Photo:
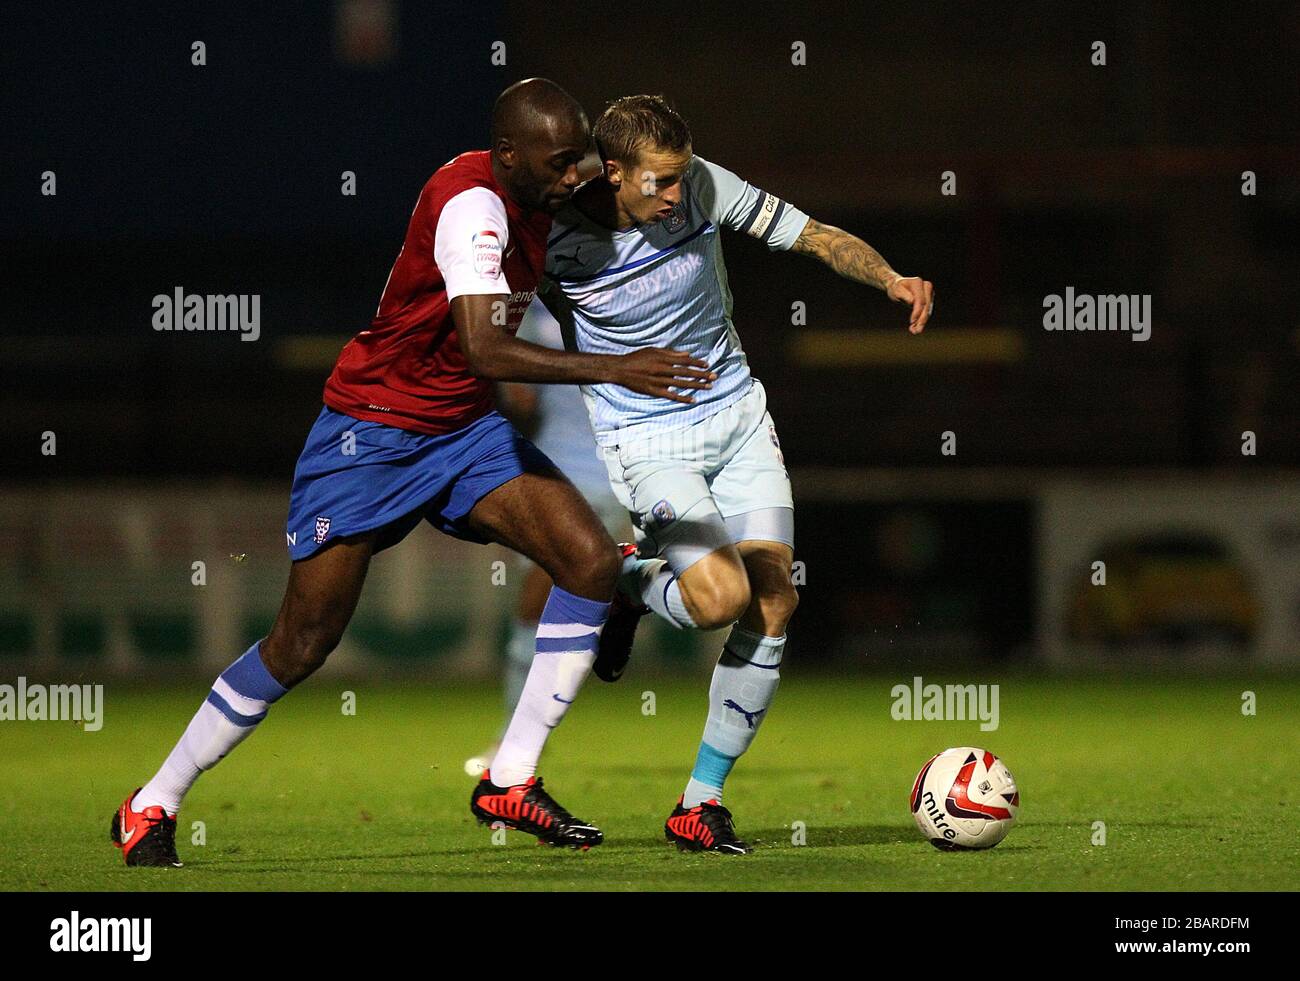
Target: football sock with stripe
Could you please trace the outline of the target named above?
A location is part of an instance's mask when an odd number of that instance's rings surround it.
[[[625,560],[624,573],[620,585],[630,595],[637,597],[654,612],[678,629],[693,628],[697,626],[683,602],[677,576],[665,560],[630,557]]]
[[[515,710],[490,769],[492,783],[502,788],[523,783],[536,774],[537,764],[549,733],[558,725],[576,696],[594,661],[598,639],[608,616],[609,604],[574,595],[553,585],[537,628],[535,654]]]
[[[260,658],[260,640],[232,664],[217,678],[206,698],[156,775],[135,796],[132,807],[136,811],[159,804],[169,814],[176,815],[184,797],[202,772],[214,766],[248,735],[266,715],[270,705],[286,693],[286,689],[273,678]]]
[[[735,762],[750,746],[779,686],[779,667],[787,637],[768,637],[734,626],[714,671],[709,693],[710,705],[703,737],[692,774],[684,793],[683,806],[688,809],[709,800],[722,801],[723,785]]]

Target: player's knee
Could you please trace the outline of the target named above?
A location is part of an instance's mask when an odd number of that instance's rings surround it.
[[[751,591],[748,581],[742,576],[722,577],[691,590],[692,614],[696,624],[702,629],[715,629],[728,626],[740,618],[751,603]]]
[[[592,534],[575,542],[574,553],[568,558],[571,570],[583,584],[585,592],[590,595],[605,594],[612,596],[621,567],[621,558],[617,548],[607,536]]]
[[[263,644],[262,655],[269,671],[284,687],[292,687],[309,676],[322,666],[341,640],[343,627],[327,621],[316,621],[297,625],[279,632],[274,631]]]

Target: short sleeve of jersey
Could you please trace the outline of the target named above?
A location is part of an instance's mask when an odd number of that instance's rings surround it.
[[[507,214],[502,200],[487,187],[474,187],[461,192],[446,202],[439,216],[434,241],[434,259],[444,279],[448,301],[460,295],[498,294],[511,292],[502,269],[504,254],[508,244]]]
[[[716,224],[742,232],[763,241],[771,250],[790,250],[807,224],[808,215],[787,202],[750,184],[731,171],[695,155],[688,169],[688,178],[708,217]]]

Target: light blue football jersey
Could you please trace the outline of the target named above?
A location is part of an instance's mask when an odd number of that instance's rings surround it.
[[[532,440],[580,490],[590,500],[597,494],[610,494],[607,471],[595,441],[583,397],[578,387],[570,384],[539,384],[535,386],[537,392],[539,424]],[[553,349],[563,349],[560,327],[540,302],[534,301],[527,309],[517,334],[518,338]]]
[[[684,174],[682,199],[673,215],[663,221],[614,231],[592,221],[570,204],[557,215],[549,238],[543,292],[561,326],[566,348],[586,353],[623,354],[647,346],[681,349],[706,362],[719,375],[710,390],[693,392],[693,405],[639,394],[609,383],[582,387],[598,444],[612,445],[691,425],[741,399],[753,384],[746,358],[732,321],[732,303],[718,230],[726,227],[758,238],[774,250],[791,249],[809,217],[783,200],[754,187],[730,171],[695,156]]]

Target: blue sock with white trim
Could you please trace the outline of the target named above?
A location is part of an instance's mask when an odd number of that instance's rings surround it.
[[[260,640],[226,669],[215,681],[207,697],[156,775],[136,794],[132,806],[137,811],[158,804],[169,814],[176,814],[185,795],[202,772],[211,768],[252,732],[265,717],[270,705],[286,693],[286,689],[272,677],[260,658]]]
[[[490,769],[492,783],[501,787],[520,785],[536,774],[537,764],[549,733],[558,725],[574,700],[594,661],[599,637],[608,616],[609,604],[577,596],[553,585],[537,628],[535,655],[515,710]]]
[[[768,637],[745,630],[737,625],[732,629],[715,669],[710,688],[710,708],[694,769],[683,796],[683,806],[688,809],[709,800],[722,802],[723,786],[736,760],[749,748],[779,686],[779,667],[787,637]]]

